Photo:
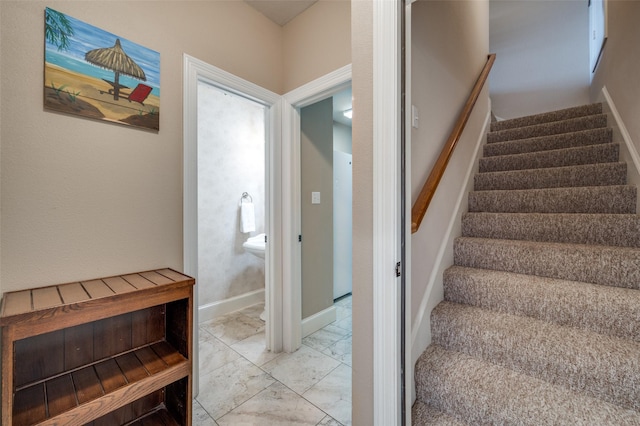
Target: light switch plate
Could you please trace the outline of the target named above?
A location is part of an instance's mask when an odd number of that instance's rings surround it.
[[[320,204],[320,192],[312,192],[312,195],[311,200],[312,204]]]

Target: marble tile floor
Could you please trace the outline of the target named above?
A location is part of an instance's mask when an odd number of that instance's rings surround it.
[[[193,426],[213,426],[274,425],[351,426],[351,350],[352,344],[351,295],[336,301],[337,318],[335,322],[304,338],[302,347],[294,353],[275,354],[265,350],[264,322],[258,319],[264,305],[258,305],[200,324],[199,331],[199,355],[200,393],[193,402]]]

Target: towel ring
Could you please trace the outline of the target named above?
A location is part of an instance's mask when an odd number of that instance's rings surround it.
[[[247,201],[252,203],[252,198],[247,192],[243,192],[241,200],[241,203],[247,200]]]

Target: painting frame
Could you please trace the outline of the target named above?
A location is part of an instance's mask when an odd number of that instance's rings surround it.
[[[160,115],[160,53],[58,11],[47,7],[45,13],[44,91],[43,96],[44,108],[58,112],[155,131],[159,131]]]

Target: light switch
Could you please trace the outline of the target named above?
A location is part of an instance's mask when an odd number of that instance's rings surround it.
[[[320,192],[312,192],[312,201],[311,199],[312,204],[320,204]]]
[[[418,108],[414,105],[413,104],[411,109],[412,111],[412,127],[417,129],[418,127],[419,129],[419,113]]]

